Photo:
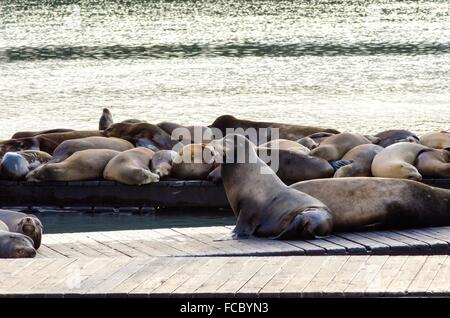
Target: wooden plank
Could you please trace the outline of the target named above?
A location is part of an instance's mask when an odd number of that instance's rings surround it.
[[[105,235],[104,232],[90,232],[86,234],[88,236],[100,244],[104,245],[108,248],[117,252],[119,256],[118,257],[124,256],[129,257],[134,257],[143,256],[143,253],[135,250],[129,246],[120,242],[115,238]]]
[[[397,274],[407,259],[407,256],[389,256],[385,263],[382,266],[380,270],[369,284],[365,290],[365,295],[369,295],[384,296],[388,287],[395,278]]]
[[[342,255],[346,254],[346,248],[340,245],[339,245],[327,240],[317,239],[313,239],[315,240],[306,240],[304,241],[317,246],[318,246],[324,249],[325,249],[326,253],[330,255]]]
[[[410,247],[410,251],[409,249],[408,253],[421,254],[426,254],[430,252],[430,247],[428,244],[410,237],[398,234],[398,233],[391,231],[384,231],[382,232],[374,232],[374,234],[379,234],[390,239],[406,244]]]
[[[346,296],[353,296],[357,295],[359,296],[363,295],[365,290],[369,287],[373,280],[384,264],[387,260],[389,256],[380,256],[370,256],[366,261],[364,265],[359,270],[357,274],[353,277],[345,291]]]
[[[344,247],[349,254],[365,254],[367,253],[367,249],[362,245],[346,239],[333,235],[326,237],[323,239],[325,240]]]
[[[398,233],[405,236],[419,240],[427,244],[431,247],[431,251],[434,253],[448,253],[450,249],[448,243],[444,241],[434,238],[428,235],[424,232],[418,229],[409,229],[411,230],[407,230],[397,231],[397,233]]]
[[[410,295],[418,294],[422,294],[427,291],[440,268],[445,261],[448,256],[439,256],[431,255],[433,256],[428,256],[424,264],[418,273],[411,282],[407,289],[407,293]]]
[[[438,271],[430,285],[427,290],[427,292],[431,293],[437,296],[448,296],[450,292],[450,257],[447,257],[438,270]]]
[[[323,292],[331,296],[343,296],[345,290],[352,280],[363,266],[364,266],[369,256],[365,255],[363,256],[352,256],[348,258],[346,262],[336,274],[326,288],[323,289]]]
[[[409,253],[413,252],[411,246],[405,243],[391,238],[386,235],[388,233],[384,232],[359,232],[358,234],[374,241],[376,241],[386,245],[389,246],[391,254],[396,254]]]
[[[349,240],[361,245],[365,246],[367,250],[371,252],[373,254],[384,254],[389,253],[390,249],[388,245],[375,241],[363,236],[359,235],[355,233],[337,233],[336,236]]]
[[[348,260],[349,256],[337,256],[335,257],[331,257],[327,259],[326,263],[324,263],[317,273],[304,289],[302,291],[302,296],[315,297],[322,296],[325,289],[330,283],[332,281],[336,274]]]
[[[426,260],[428,256],[408,256],[406,260],[399,271],[386,290],[386,294],[390,296],[396,295],[399,296],[403,296],[407,294],[407,289],[411,282],[416,276],[422,267]]]

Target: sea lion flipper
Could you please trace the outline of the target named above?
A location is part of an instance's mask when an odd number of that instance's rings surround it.
[[[336,172],[339,168],[340,168],[353,163],[355,161],[351,160],[335,160],[333,161],[329,161],[330,164]]]

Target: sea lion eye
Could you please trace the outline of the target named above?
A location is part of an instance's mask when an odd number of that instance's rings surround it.
[[[19,255],[23,255],[24,254],[24,250],[23,249],[20,249],[16,250],[16,253]]]

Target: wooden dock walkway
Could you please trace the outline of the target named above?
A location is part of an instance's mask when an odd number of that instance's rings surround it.
[[[322,239],[303,241],[276,241],[259,239],[217,241],[231,232],[232,227],[217,226],[213,227],[187,228],[53,234],[44,234],[43,243],[35,259],[0,259],[0,297],[77,297],[81,296],[114,297],[118,296],[135,297],[297,297],[426,296],[450,296],[450,227],[431,228],[400,231],[345,233]]]

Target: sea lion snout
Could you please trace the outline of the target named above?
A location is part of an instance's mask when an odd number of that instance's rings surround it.
[[[295,217],[283,232],[276,238],[279,239],[295,239],[299,238],[306,239],[314,239],[314,238],[327,236],[331,234],[333,226],[331,215],[327,209],[323,208],[309,208],[295,216]]]

